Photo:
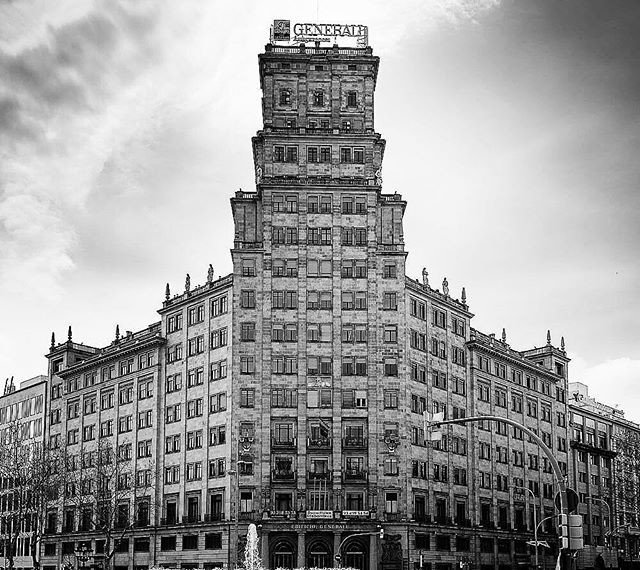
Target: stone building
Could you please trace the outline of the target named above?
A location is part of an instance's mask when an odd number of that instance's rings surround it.
[[[501,340],[473,329],[465,291],[452,295],[446,278],[439,289],[429,284],[426,270],[419,281],[406,275],[403,215],[407,204],[400,195],[383,193],[381,171],[385,143],[374,127],[374,97],[379,61],[369,47],[352,48],[269,45],[259,57],[263,125],[253,139],[256,191],[238,191],[230,201],[235,225],[232,274],[214,280],[212,267],[204,285],[192,286],[188,275],[183,292],[171,296],[168,286],[158,322],[141,331],[119,335],[103,349],[68,341],[52,345],[48,355],[50,410],[47,439],[88,463],[107,441],[131,476],[116,481],[125,493],[117,500],[119,537],[112,563],[116,570],[145,570],[152,566],[196,568],[234,567],[249,521],[258,524],[263,558],[269,568],[333,566],[337,554],[342,564],[364,570],[451,569],[464,562],[486,570],[534,560],[526,541],[532,538],[534,508],[538,519],[552,514],[555,489],[547,460],[521,432],[496,421],[449,427],[440,443],[425,434],[424,414],[443,411],[451,418],[490,414],[520,421],[540,434],[567,470],[567,359],[563,345],[517,351]],[[82,545],[94,554],[94,565],[109,555],[109,543],[91,520],[91,500],[81,513],[71,494],[51,512],[48,541],[43,550],[43,570],[67,563]]]
[[[622,410],[602,403],[589,395],[588,386],[579,382],[570,382],[569,387],[571,454],[571,486],[578,494],[580,502],[578,512],[583,515],[585,548],[580,554],[578,561],[583,567],[592,565],[595,557],[600,551],[608,562],[615,563],[618,556],[627,560],[638,558],[640,514],[639,484],[640,468],[640,426],[626,419]]]
[[[43,443],[45,424],[45,411],[47,384],[47,376],[37,376],[20,383],[17,390],[13,378],[6,380],[3,394],[0,398],[0,443],[11,447],[13,437],[18,437],[20,442],[26,445]],[[28,514],[16,509],[16,505],[22,503],[14,496],[21,488],[13,485],[14,477],[8,477],[14,473],[10,468],[0,476],[0,565],[7,567],[9,563],[7,551],[10,547],[10,539],[16,524],[20,524],[19,534],[14,552],[14,564],[17,569],[33,567],[30,545],[33,538],[32,521]]]

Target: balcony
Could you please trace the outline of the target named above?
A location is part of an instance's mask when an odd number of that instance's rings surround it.
[[[389,522],[398,522],[400,519],[400,514],[398,513],[385,513],[385,520]]]
[[[297,440],[295,437],[291,439],[287,440],[282,440],[272,437],[271,444],[272,448],[279,449],[295,449],[297,445]]]
[[[332,480],[332,474],[329,472],[308,472],[307,477],[309,481],[326,481],[328,482]]]
[[[414,516],[414,520],[419,523],[430,524],[431,522],[431,516],[426,514],[427,513],[421,512],[423,513],[415,513]]]
[[[295,472],[290,470],[272,470],[272,481],[295,481]]]
[[[367,441],[363,436],[362,438],[358,437],[344,437],[342,440],[342,444],[343,448],[348,449],[365,449],[369,446]]]
[[[44,529],[44,534],[47,535],[57,534],[57,528],[53,527],[48,527]]]
[[[347,469],[343,471],[343,479],[344,481],[365,483],[368,479],[368,475],[366,470],[359,470]]]
[[[454,521],[454,524],[461,527],[470,527],[472,526],[471,521],[470,519],[466,518],[456,517]]]
[[[167,526],[174,525],[178,523],[178,521],[176,517],[171,517],[167,518],[161,518],[160,521],[160,525],[163,526]]]
[[[204,522],[216,522],[225,520],[225,516],[224,513],[220,512],[215,512],[217,513],[206,513],[204,516]]]
[[[72,525],[71,526],[67,525],[63,525],[62,529],[62,533],[65,534],[71,533],[74,532],[74,529]]]
[[[240,512],[239,515],[239,520],[243,520],[248,521],[255,520],[256,516],[257,513],[253,511],[250,511],[246,512]]]
[[[321,450],[331,449],[332,445],[331,439],[327,438],[323,438],[317,439],[307,438],[307,446],[310,450],[317,449],[323,449]]]
[[[441,525],[452,525],[453,523],[452,519],[450,517],[444,516],[440,516],[436,515],[434,518],[434,523]]]
[[[184,515],[182,518],[182,523],[185,524],[192,524],[201,522],[201,518],[200,514],[192,514],[190,515]]]

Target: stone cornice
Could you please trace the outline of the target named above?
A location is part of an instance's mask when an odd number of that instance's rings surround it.
[[[463,303],[460,301],[442,293],[440,291],[424,285],[418,281],[406,276],[405,281],[408,290],[413,291],[422,295],[426,295],[429,299],[442,305],[444,305],[470,318],[471,318],[475,315],[468,310],[468,305]]]
[[[92,358],[85,360],[57,373],[57,375],[64,379],[96,367],[148,349],[156,346],[160,346],[166,343],[166,339],[158,332],[151,336],[129,340],[125,339],[111,345]]]

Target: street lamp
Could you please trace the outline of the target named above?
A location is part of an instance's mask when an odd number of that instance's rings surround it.
[[[351,534],[343,539],[339,544],[335,558],[338,563],[338,568],[341,568],[341,562],[342,558],[341,551],[343,546],[346,542],[352,538],[359,536],[365,536],[378,535],[380,539],[384,538],[384,529],[379,524],[378,530],[374,531],[368,531],[356,533]]]
[[[537,529],[538,531],[537,522],[537,515],[535,501],[535,495],[531,489],[527,487],[519,486],[514,486],[514,488],[524,490],[531,494],[532,500],[533,512],[533,516],[535,550],[535,564],[536,570],[540,569],[539,568],[538,547],[538,538]]]
[[[613,540],[613,523],[611,513],[611,508],[609,503],[605,499],[597,497],[589,496],[585,498],[588,501],[598,501],[602,503],[607,507],[609,524],[609,530],[605,534],[605,538],[609,536],[609,540],[607,540],[609,553],[609,564],[611,561],[611,540]]]

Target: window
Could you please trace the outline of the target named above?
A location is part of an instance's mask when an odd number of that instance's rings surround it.
[[[165,414],[165,423],[171,423],[175,422],[180,421],[181,417],[181,404],[176,404],[174,405],[170,405],[166,407]]]
[[[227,401],[226,392],[219,393],[210,395],[209,399],[210,405],[209,413],[211,414],[221,412],[227,410]]]
[[[146,410],[138,412],[137,419],[137,425],[138,429],[144,429],[152,426],[152,410]]]
[[[308,259],[307,264],[307,275],[313,277],[332,277],[332,264],[331,260],[312,259]]]
[[[254,389],[241,389],[240,400],[240,407],[253,408],[255,404],[255,393]]]
[[[348,147],[341,147],[340,150],[340,162],[343,163],[349,163],[353,162],[352,155],[352,148]]]
[[[398,409],[398,390],[384,390],[384,409]]]
[[[204,367],[198,367],[188,371],[188,376],[187,387],[191,388],[198,385],[202,385],[204,381]]]
[[[397,310],[397,292],[383,292],[383,310]]]
[[[490,402],[490,386],[482,383],[478,383],[478,399],[481,401],[486,402]]]
[[[240,356],[240,374],[255,374],[254,356]]]
[[[289,89],[280,89],[279,96],[279,101],[280,105],[290,105],[291,103],[291,90]]]
[[[176,435],[167,436],[165,439],[165,453],[168,454],[180,452],[181,444],[180,434],[174,434]]]
[[[385,492],[385,513],[397,513],[398,507],[398,492]]]
[[[212,446],[218,445],[222,445],[226,443],[226,430],[225,426],[214,426],[209,429],[209,445]]]
[[[347,107],[356,107],[357,105],[357,92],[355,91],[348,91],[347,94]]]
[[[347,259],[342,261],[342,278],[367,278],[367,259],[353,259],[349,260]]]
[[[228,312],[228,299],[226,295],[225,295],[214,298],[211,302],[211,316],[214,317]]]
[[[196,417],[202,416],[203,412],[203,402],[202,398],[197,398],[199,399],[194,399],[187,402],[187,418],[190,419]]]
[[[240,340],[246,342],[251,342],[255,341],[255,322],[246,322],[242,323],[241,322]]]

